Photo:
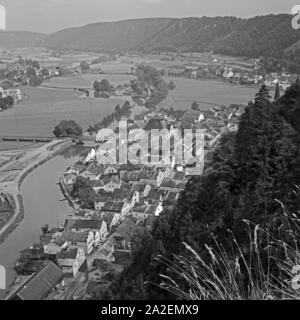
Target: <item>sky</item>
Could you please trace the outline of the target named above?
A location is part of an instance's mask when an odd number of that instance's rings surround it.
[[[300,0],[0,0],[0,4],[5,6],[7,13],[6,17],[8,30],[23,30],[47,33],[51,33],[66,28],[80,26],[95,22],[123,20],[136,18],[155,17],[174,17],[229,16],[249,17],[272,13],[291,13],[292,7],[300,3]]]

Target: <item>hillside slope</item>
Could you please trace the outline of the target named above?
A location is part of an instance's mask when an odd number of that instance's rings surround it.
[[[88,25],[78,28],[74,28],[63,30],[49,36],[47,39],[46,43],[48,47],[58,49],[71,49],[76,50],[99,51],[116,52],[123,51],[127,51],[135,47],[158,32],[169,23],[173,19],[163,18],[159,18],[157,19],[149,19],[131,20],[115,22],[97,23]]]
[[[17,48],[24,47],[28,48],[38,46],[43,46],[46,35],[39,33],[23,31],[4,31],[0,32],[0,47],[11,48]]]
[[[234,31],[242,22],[243,20],[232,17],[222,17],[210,18],[204,17],[202,18],[193,18],[175,19],[159,32],[151,38],[144,41],[144,43],[140,44],[139,49],[146,51],[156,50],[161,51],[168,50],[175,51],[173,50],[194,51],[206,51],[213,50],[219,41],[222,41],[226,36]]]
[[[300,32],[291,28],[291,16],[286,14],[259,16],[247,19],[228,17],[173,18],[153,18],[129,20],[113,22],[94,23],[81,27],[66,29],[50,35],[28,32],[0,32],[0,47],[25,47],[42,46],[52,49],[60,49],[116,53],[132,51],[141,51],[146,53],[155,51],[212,52],[219,54],[257,58],[261,56],[266,57],[271,64],[284,66],[293,73],[299,72],[300,68],[299,52]]]
[[[300,33],[297,31],[292,29],[291,24],[291,16],[284,14],[277,15],[259,16],[247,20],[243,20],[243,23],[239,24],[235,31],[218,43],[215,48],[215,52],[230,55],[234,55],[254,57],[265,56],[271,56],[279,58],[283,55],[284,51],[300,39]]]
[[[63,30],[48,36],[45,43],[47,47],[55,49],[66,49],[116,52],[132,50],[141,50],[146,52],[167,50],[174,51],[180,50],[185,51],[212,51],[216,53],[238,56],[256,57],[263,56],[271,56],[277,58],[285,57],[284,53],[300,39],[300,32],[292,29],[291,24],[291,16],[287,14],[260,16],[249,19],[244,19],[232,17],[210,17],[176,19],[168,18],[153,18],[90,24],[82,27]]]

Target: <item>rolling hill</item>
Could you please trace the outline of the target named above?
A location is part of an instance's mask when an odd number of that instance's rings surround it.
[[[28,48],[38,46],[43,46],[46,35],[39,33],[24,31],[1,31],[0,34],[0,47],[9,48],[22,48],[20,47]]]
[[[178,51],[211,52],[233,56],[244,56],[254,58],[263,56],[288,62],[289,69],[295,69],[300,70],[299,52],[300,42],[300,32],[291,28],[291,15],[285,14],[259,16],[248,19],[229,17],[169,18],[153,18],[129,20],[113,22],[105,22],[89,24],[81,27],[65,29],[50,35],[28,32],[0,32],[0,46],[7,47],[21,47],[44,46],[50,49],[89,51],[117,53],[131,51],[151,52],[156,51]]]
[[[55,49],[67,49],[97,51],[118,52],[132,50],[139,50],[147,52],[156,51],[212,51],[216,53],[238,56],[256,57],[263,56],[283,57],[290,47],[300,40],[300,32],[292,29],[291,24],[291,16],[286,14],[259,16],[249,19],[244,19],[232,17],[208,17],[175,19],[169,18],[153,18],[89,24],[82,27],[63,30],[48,36],[44,42],[47,47]]]
[[[224,54],[255,57],[264,56],[270,56],[280,58],[284,55],[284,51],[294,44],[296,42],[300,40],[300,32],[291,28],[291,15],[281,14],[277,15],[260,16],[243,21],[234,31],[219,42],[213,51]]]
[[[155,34],[159,33],[161,29],[165,27],[173,19],[164,18],[150,19],[129,20],[125,21],[113,22],[96,23],[77,28],[72,28],[60,31],[47,37],[46,45],[50,48],[59,49],[85,50],[90,51],[99,51],[114,52],[127,51],[139,46],[139,44],[150,38]]]

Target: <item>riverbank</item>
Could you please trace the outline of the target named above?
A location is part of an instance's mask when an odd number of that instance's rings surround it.
[[[17,202],[19,207],[18,212],[15,219],[11,224],[0,236],[0,247],[2,243],[4,243],[7,238],[19,225],[22,221],[24,217],[24,210],[23,199],[21,195],[19,195],[21,194],[17,195]],[[12,217],[9,221],[11,221]]]
[[[0,231],[0,245],[4,242],[9,235],[17,228],[22,221],[24,217],[24,208],[22,195],[20,192],[21,187],[26,177],[36,169],[71,146],[72,142],[70,140],[64,141],[56,141],[51,142],[40,148],[35,152],[38,152],[39,158],[32,164],[23,169],[17,176],[15,180],[4,185],[0,185],[0,189],[4,192],[8,194],[13,199],[14,205],[14,213],[7,223]]]
[[[70,194],[64,181],[64,179],[62,175],[59,179],[59,183],[58,183],[62,192],[62,193],[67,200],[70,207],[72,207],[74,211],[80,208],[75,202],[72,198]]]

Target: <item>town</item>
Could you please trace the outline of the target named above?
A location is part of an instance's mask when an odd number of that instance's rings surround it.
[[[48,225],[42,225],[40,239],[30,247],[21,251],[14,268],[18,275],[5,299],[37,300],[42,299],[92,299],[96,291],[105,294],[112,284],[112,279],[117,279],[133,260],[133,250],[139,234],[148,234],[151,238],[151,232],[156,222],[166,212],[172,210],[191,177],[199,175],[210,168],[210,162],[217,147],[224,134],[237,132],[239,122],[245,108],[244,104],[232,104],[228,106],[213,106],[206,110],[201,110],[197,102],[193,102],[188,110],[177,110],[160,107],[169,90],[173,90],[175,85],[170,82],[167,87],[162,77],[165,71],[143,66],[138,66],[130,71],[138,77],[128,85],[118,86],[117,91],[122,95],[131,96],[134,106],[127,101],[121,106],[116,107],[114,113],[88,129],[89,141],[82,142],[86,153],[77,162],[69,167],[59,180],[61,190],[74,212],[62,223],[51,229]],[[204,132],[204,144],[199,144],[203,150],[197,150],[197,144],[192,143],[190,153],[194,155],[203,153],[202,165],[195,161],[176,162],[176,133],[198,129]],[[99,153],[111,138],[109,134],[99,135],[102,130],[118,137],[120,132],[119,121],[123,122],[128,136],[110,149],[116,154],[125,142],[134,149],[134,158],[140,161],[122,163],[112,162],[108,151]],[[144,146],[151,161],[145,163],[141,158],[141,152],[134,146],[142,141],[142,132],[151,137],[151,131],[168,133],[164,138],[168,139],[171,147],[166,159],[161,149],[159,139],[153,146],[150,139],[148,147]],[[94,96],[104,98],[116,90],[106,79],[93,83]],[[2,194],[2,216],[6,214],[6,221],[13,212],[14,202]],[[195,78],[202,77],[199,67],[196,72],[187,69],[183,74],[169,74],[170,77],[181,76]],[[274,100],[280,98],[280,80],[274,82],[276,89]],[[63,131],[57,129],[57,139],[64,138]],[[144,108],[142,112],[137,112],[135,105]],[[153,150],[158,158],[153,163]],[[235,75],[227,72],[228,79]],[[157,87],[161,90],[158,94]]]
[[[189,178],[198,173],[194,163],[177,165],[171,160],[169,165],[163,164],[156,165],[148,164],[122,164],[98,163],[94,147],[90,149],[87,155],[68,168],[59,181],[61,189],[74,210],[74,214],[66,219],[64,223],[54,228],[43,226],[40,240],[31,247],[20,252],[20,256],[14,267],[19,276],[6,299],[90,299],[96,291],[105,293],[113,282],[132,261],[132,251],[139,234],[151,233],[154,224],[166,210],[171,210],[175,205]],[[244,109],[243,105],[233,105],[223,108],[215,107],[206,112],[191,110],[181,113],[163,110],[151,111],[136,115],[127,121],[129,129],[138,128],[146,130],[169,128],[172,126],[178,128],[199,128],[206,129],[205,144],[205,169],[209,169],[209,157],[224,132],[236,131],[239,119]]]

